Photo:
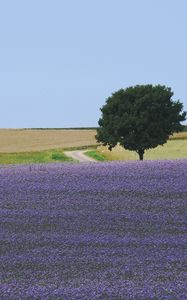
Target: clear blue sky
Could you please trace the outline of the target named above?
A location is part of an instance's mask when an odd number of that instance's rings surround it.
[[[187,0],[181,0],[49,0],[34,0],[30,1],[20,0],[0,1],[0,128],[35,127],[64,127],[97,126],[97,122],[100,115],[100,108],[111,93],[119,89],[138,84],[163,84],[172,88],[175,94],[173,98],[181,100],[184,104],[184,109],[187,110]]]

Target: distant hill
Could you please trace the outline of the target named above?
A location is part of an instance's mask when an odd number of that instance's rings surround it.
[[[95,130],[98,128],[96,127],[72,127],[68,128],[20,128],[20,130]]]

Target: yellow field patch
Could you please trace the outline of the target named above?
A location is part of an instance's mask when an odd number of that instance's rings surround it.
[[[40,151],[52,149],[59,149],[75,147],[79,147],[93,145],[97,145],[95,138],[96,130],[92,129],[70,129],[57,130],[53,129],[52,130],[12,129],[0,129],[0,153],[25,152]],[[162,148],[162,146],[146,151],[145,155],[145,159],[163,159],[182,158],[187,157],[187,132],[182,132],[173,135],[169,141]],[[110,160],[136,160],[138,157],[136,153],[132,151],[125,150],[121,147],[117,146],[111,152],[105,147],[99,147],[99,152],[101,153]]]
[[[91,129],[87,130],[77,130],[79,129],[73,130],[65,130],[67,129],[59,130],[39,130],[9,129],[0,129],[0,152],[3,153],[35,151],[39,151],[43,150],[63,148],[74,147],[79,147],[83,146],[96,145],[95,135],[96,131]]]
[[[181,132],[173,134],[174,135],[169,138],[171,139],[187,139],[187,131],[185,132]]]
[[[172,139],[162,146],[159,146],[153,149],[148,149],[150,150],[145,151],[144,159],[152,160],[157,159],[155,160],[164,159],[170,159],[187,158],[187,139]],[[102,146],[98,147],[98,151],[105,157],[109,160],[137,160],[138,158],[138,154],[134,151],[129,151],[118,145],[111,151],[108,150],[107,147]]]

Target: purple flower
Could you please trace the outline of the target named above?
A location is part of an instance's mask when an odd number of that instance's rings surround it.
[[[87,163],[79,164],[66,163],[62,164],[32,165],[0,167],[0,174],[0,271],[0,299],[141,299],[186,299],[187,291],[185,283],[185,261],[186,227],[187,217],[185,211],[187,199],[187,160],[169,161],[117,162],[91,164]]]

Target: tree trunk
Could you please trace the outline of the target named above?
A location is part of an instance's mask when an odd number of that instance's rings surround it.
[[[139,151],[138,149],[139,160],[143,160],[144,152],[143,148],[142,150],[141,148]]]

